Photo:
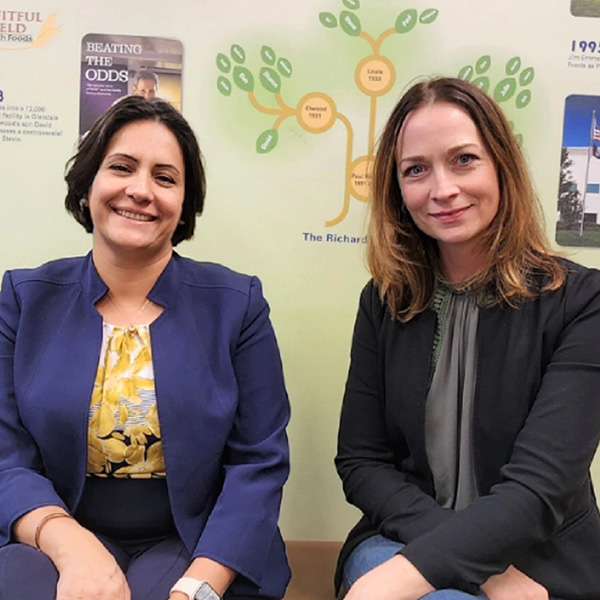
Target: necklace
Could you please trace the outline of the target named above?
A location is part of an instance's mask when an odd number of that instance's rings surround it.
[[[126,329],[130,330],[135,329],[135,322],[142,314],[150,302],[150,298],[145,298],[144,302],[136,309],[131,316],[129,324]],[[120,314],[126,314],[130,311],[124,309],[115,299],[110,291],[107,294],[107,299]]]

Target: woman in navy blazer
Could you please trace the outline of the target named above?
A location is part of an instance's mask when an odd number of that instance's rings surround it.
[[[204,199],[204,175],[195,136],[181,115],[164,101],[129,97],[109,109],[82,141],[67,174],[67,208],[93,236],[93,250],[87,257],[58,260],[36,268],[6,272],[0,296],[0,545],[0,597],[23,600],[102,600],[275,599],[283,596],[290,574],[277,524],[282,488],[289,471],[286,429],[289,410],[278,349],[259,281],[215,264],[196,262],[176,255],[172,246],[191,236]]]

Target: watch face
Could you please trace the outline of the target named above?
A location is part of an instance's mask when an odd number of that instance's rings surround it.
[[[207,582],[203,582],[199,588],[194,596],[194,600],[222,600],[219,596],[212,588]]]

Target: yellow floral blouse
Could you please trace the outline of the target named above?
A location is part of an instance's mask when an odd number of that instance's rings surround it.
[[[130,327],[118,327],[105,323],[100,361],[92,395],[88,431],[88,452],[87,473],[92,476],[126,478],[165,478],[165,468],[155,391],[149,327],[145,325]]]

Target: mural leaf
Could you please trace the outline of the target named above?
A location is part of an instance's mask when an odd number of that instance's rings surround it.
[[[240,45],[236,44],[231,46],[230,53],[235,62],[240,64],[244,62],[246,57],[244,49]]]
[[[360,35],[362,29],[360,20],[355,14],[348,11],[341,11],[339,18],[339,22],[341,27],[344,32],[351,36],[356,36]]]
[[[496,86],[493,95],[494,99],[498,102],[504,102],[510,99],[514,94],[516,90],[517,84],[516,80],[512,77],[501,80]]]
[[[274,129],[268,129],[260,134],[256,141],[256,149],[257,153],[261,154],[265,154],[269,152],[274,149],[277,144],[278,140],[278,131]]]
[[[319,15],[319,19],[322,25],[328,28],[333,28],[337,27],[338,22],[334,14],[327,12],[321,12]]]
[[[484,76],[481,76],[472,81],[472,83],[487,93],[489,90],[490,85],[490,81],[488,77]]]
[[[439,14],[439,10],[431,8],[425,10],[420,14],[419,18],[419,22],[423,24],[429,24],[433,23]]]
[[[522,71],[519,77],[519,82],[521,86],[526,86],[530,84],[533,80],[535,75],[534,70],[531,66]]]
[[[520,57],[516,56],[507,61],[505,70],[506,74],[510,76],[514,75],[518,72],[521,67],[521,61]]]
[[[360,8],[360,1],[358,0],[342,0],[344,5],[348,8],[352,10],[356,10]]]
[[[279,76],[275,70],[269,67],[263,67],[260,71],[259,77],[262,85],[268,91],[276,94],[280,92],[281,86],[281,80]]]
[[[491,57],[488,55],[484,55],[478,59],[476,64],[475,69],[478,74],[482,74],[486,72],[490,68],[491,64]]]
[[[225,73],[229,73],[231,69],[231,62],[227,56],[220,52],[217,56],[216,61],[217,67],[221,72]]]
[[[472,78],[474,74],[474,70],[472,66],[470,65],[466,65],[459,71],[458,76],[459,79],[467,81],[471,81]]]
[[[228,96],[231,94],[232,88],[230,81],[224,76],[219,76],[217,83],[217,88],[223,96]]]
[[[279,73],[285,77],[289,78],[292,74],[293,70],[290,61],[282,57],[277,62],[277,69]]]
[[[414,28],[417,22],[417,13],[416,9],[406,9],[399,14],[395,22],[395,28],[398,33],[406,33]]]
[[[234,82],[238,87],[244,91],[251,92],[254,90],[254,78],[251,72],[247,68],[239,66],[235,66],[233,72],[233,76]]]
[[[532,98],[532,94],[529,89],[525,89],[520,92],[517,96],[515,102],[517,108],[520,109],[526,107],[530,102]]]
[[[271,65],[275,64],[276,59],[276,55],[274,51],[269,47],[265,45],[261,49],[261,56],[263,60],[266,64]]]

